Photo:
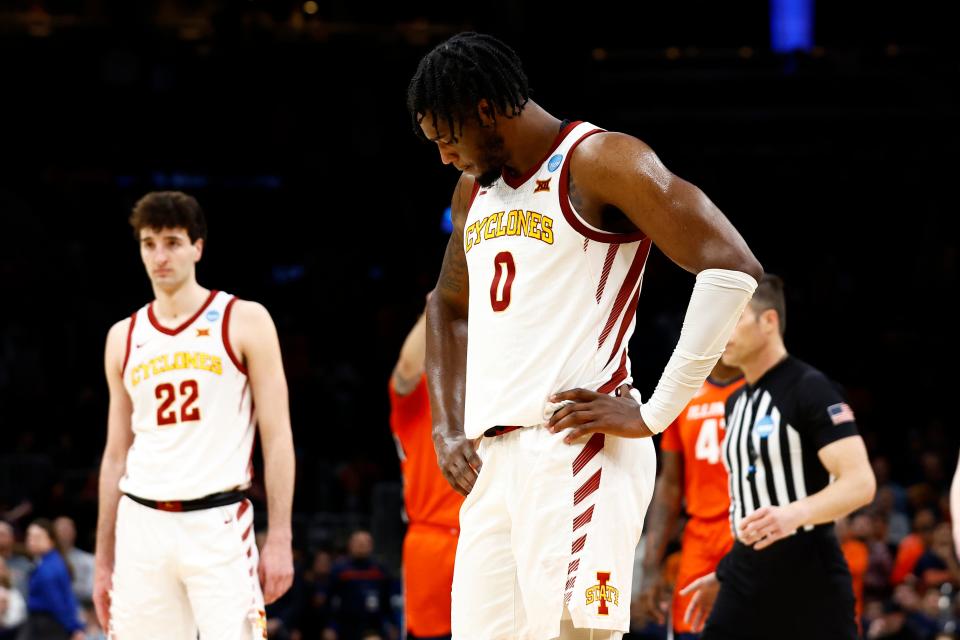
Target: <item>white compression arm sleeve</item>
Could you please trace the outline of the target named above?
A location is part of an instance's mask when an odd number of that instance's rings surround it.
[[[701,386],[719,359],[734,328],[757,286],[757,282],[750,275],[737,271],[718,269],[707,269],[697,275],[678,343],[649,401],[641,406],[641,417],[652,432],[659,433],[668,427],[684,408]]]

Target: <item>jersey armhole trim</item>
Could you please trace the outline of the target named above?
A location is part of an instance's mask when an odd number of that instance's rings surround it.
[[[596,229],[586,224],[570,203],[569,196],[569,178],[571,158],[576,147],[587,138],[595,134],[605,132],[605,130],[597,128],[587,132],[572,144],[566,154],[560,174],[559,201],[562,212],[569,225],[586,238],[603,243],[629,243],[644,240],[647,236],[641,231],[629,233],[612,233]]]
[[[234,352],[229,337],[229,324],[232,308],[238,298],[233,296],[226,305],[222,325],[222,340],[226,351],[229,357],[237,369],[244,375],[248,374],[247,369]]]
[[[472,192],[466,211],[469,212],[481,188],[480,184],[475,180],[473,185]]]
[[[125,353],[121,370],[121,378],[125,375],[126,368],[129,358],[131,350],[132,336],[138,312],[134,312],[131,316],[126,341]]]

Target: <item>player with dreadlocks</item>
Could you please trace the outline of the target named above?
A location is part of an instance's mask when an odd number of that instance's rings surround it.
[[[737,230],[698,188],[670,173],[646,144],[626,134],[607,132],[588,123],[556,119],[533,100],[519,57],[507,45],[488,35],[464,32],[440,44],[423,58],[408,88],[408,107],[417,133],[438,146],[442,161],[462,171],[452,202],[453,229],[436,289],[427,306],[427,371],[437,460],[447,481],[464,495],[452,593],[452,629],[455,640],[619,639],[628,628],[633,556],[653,489],[656,462],[650,436],[665,429],[687,404],[712,369],[763,271]],[[678,344],[648,402],[633,388],[627,346],[634,327],[640,286],[651,242],[696,278]]]

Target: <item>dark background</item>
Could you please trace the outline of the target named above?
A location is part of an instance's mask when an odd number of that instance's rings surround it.
[[[88,542],[95,512],[95,473],[104,440],[107,396],[101,357],[107,329],[153,297],[126,220],[132,204],[148,190],[177,188],[197,196],[207,213],[211,237],[198,273],[201,284],[262,302],[271,310],[281,334],[298,452],[298,535],[330,540],[343,516],[366,523],[380,511],[395,516],[398,467],[387,424],[386,383],[401,343],[435,281],[446,238],[440,222],[457,177],[432,147],[416,140],[404,104],[407,83],[423,53],[448,36],[467,28],[492,32],[514,46],[525,62],[536,100],[554,114],[633,134],[649,143],[673,171],[703,188],[741,231],[766,269],[784,276],[788,290],[788,348],[844,385],[874,457],[887,457],[903,484],[920,477],[920,453],[937,455],[948,483],[958,447],[949,357],[954,353],[957,254],[955,194],[959,59],[952,23],[939,2],[819,3],[815,12],[814,49],[779,55],[770,49],[770,12],[767,2],[593,2],[570,9],[547,3],[321,3],[313,16],[300,3],[264,0],[155,2],[65,0],[0,4],[0,431],[0,514],[29,499],[35,514],[74,513]],[[650,393],[676,340],[693,279],[655,251],[649,263],[632,350],[635,377],[645,396]]]

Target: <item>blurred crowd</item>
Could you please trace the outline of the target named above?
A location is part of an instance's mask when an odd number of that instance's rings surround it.
[[[402,598],[398,575],[375,557],[374,539],[369,531],[358,529],[350,534],[343,548],[295,549],[296,572],[293,587],[278,601],[267,607],[269,637],[284,640],[320,639],[325,640],[398,640],[402,626]],[[40,519],[32,521],[22,532],[6,521],[0,521],[0,640],[15,640],[29,626],[35,635],[25,634],[32,640],[51,618],[67,629],[76,628],[76,637],[91,640],[106,640],[93,609],[93,553],[75,547],[76,529],[71,517],[62,516],[51,522]],[[62,578],[69,589],[58,590],[57,580]],[[262,546],[265,531],[257,534],[258,544]]]

